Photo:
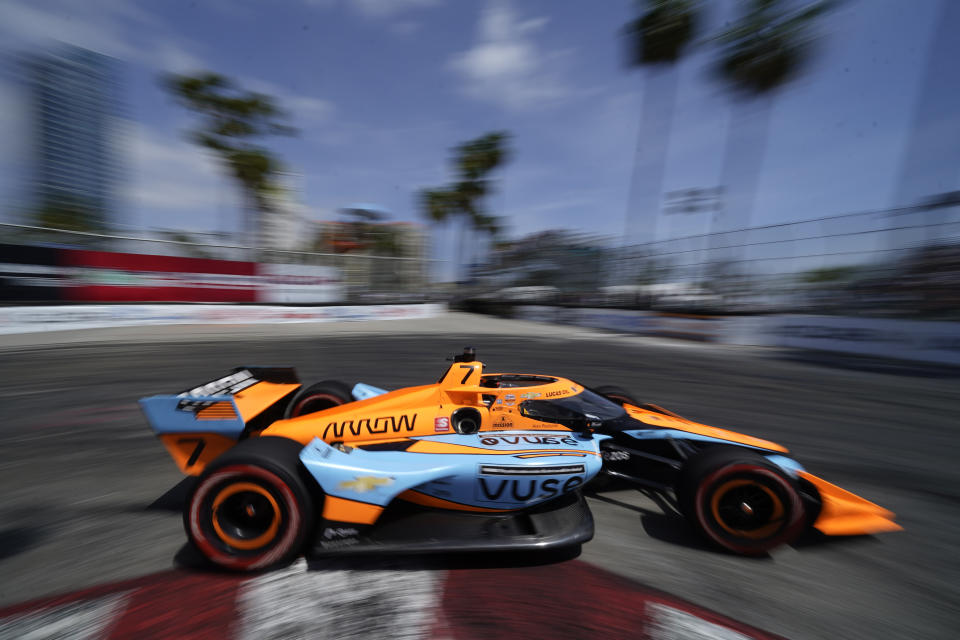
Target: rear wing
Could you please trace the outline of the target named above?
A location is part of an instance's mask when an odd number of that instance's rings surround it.
[[[191,474],[199,473],[208,461],[231,446],[245,434],[261,430],[282,416],[287,405],[301,385],[293,367],[268,367],[248,366],[235,368],[230,374],[176,394],[151,396],[140,400],[139,404],[152,430],[160,437],[182,471]]]

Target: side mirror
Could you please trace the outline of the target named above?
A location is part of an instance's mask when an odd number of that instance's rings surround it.
[[[465,347],[462,354],[453,356],[452,358],[448,358],[447,361],[451,360],[455,362],[472,362],[476,361],[476,351],[474,347]]]

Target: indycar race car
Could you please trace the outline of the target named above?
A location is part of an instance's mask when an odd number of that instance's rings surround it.
[[[227,376],[174,395],[158,395],[140,400],[145,416],[184,474],[198,477],[183,511],[188,540],[212,563],[232,570],[257,570],[289,562],[303,551],[310,555],[382,552],[424,552],[555,548],[580,544],[593,536],[593,520],[580,490],[599,473],[663,495],[710,543],[739,554],[758,555],[796,539],[809,526],[831,536],[899,530],[892,513],[807,472],[776,443],[692,422],[656,405],[640,403],[616,387],[589,388],[572,380],[541,374],[488,373],[468,348],[434,384],[387,391],[367,385],[327,381],[303,387],[291,367],[240,367]]]

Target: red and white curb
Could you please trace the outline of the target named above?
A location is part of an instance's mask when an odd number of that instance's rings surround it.
[[[291,640],[295,638],[434,640],[480,640],[517,638],[563,640],[584,638],[666,640],[772,640],[778,637],[578,561],[536,567],[434,570],[409,568],[397,563],[374,569],[339,568],[350,565],[310,566],[301,561],[285,569],[252,577],[174,570],[0,609],[0,640],[65,640],[170,639]]]

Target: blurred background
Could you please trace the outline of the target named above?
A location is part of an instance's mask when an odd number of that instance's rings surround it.
[[[956,464],[960,323],[960,0],[276,0],[0,0],[0,487],[0,638],[190,636],[161,627],[176,618],[187,627],[219,614],[221,627],[198,627],[202,637],[220,637],[269,617],[291,637],[411,637],[611,637],[697,637],[770,637],[735,633],[694,634],[690,617],[674,617],[674,635],[657,628],[647,602],[693,604],[793,638],[954,638],[960,601],[960,469]],[[136,398],[183,389],[248,362],[296,365],[304,381],[339,379],[390,388],[428,382],[469,343],[493,369],[561,374],[589,385],[616,384],[692,419],[782,442],[811,470],[896,512],[906,532],[879,538],[803,543],[759,561],[713,553],[661,505],[632,491],[589,496],[598,534],[578,560],[530,568],[504,558],[461,568],[447,561],[299,566],[248,583],[310,600],[311,606],[278,608],[273,597],[238,623],[245,591],[228,577],[184,571],[181,507],[165,497],[181,478],[137,411]],[[79,626],[90,605],[111,635]],[[465,620],[475,627],[462,633],[443,627]],[[327,325],[323,320],[391,320]]]
[[[543,302],[708,313],[808,312],[950,319],[960,311],[960,81],[952,63],[960,57],[960,5],[949,0],[911,2],[762,0],[559,3],[543,1],[307,0],[266,5],[254,1],[138,3],[5,0],[0,6],[0,137],[0,295],[4,303],[182,301],[321,303],[448,300],[477,310]]]

